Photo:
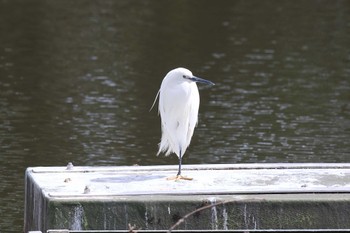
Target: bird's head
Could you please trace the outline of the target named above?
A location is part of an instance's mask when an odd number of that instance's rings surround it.
[[[209,85],[214,85],[214,83],[208,80],[207,80],[194,76],[191,71],[185,68],[180,67],[172,70],[166,75],[166,79],[167,78],[173,82],[181,83],[184,82],[198,82],[203,83]]]

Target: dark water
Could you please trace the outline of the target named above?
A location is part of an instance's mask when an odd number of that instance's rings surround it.
[[[184,163],[249,163],[280,162],[350,162],[350,1],[228,1],[108,1],[0,0],[0,232],[21,232],[23,224],[24,172],[28,166],[64,166],[70,161],[77,165],[126,165],[177,164],[176,157],[155,157],[160,136],[160,124],[156,109],[148,112],[162,79],[170,69],[181,66],[191,69],[193,73],[216,83],[212,88],[200,86],[201,100],[199,122],[192,143],[185,156]]]

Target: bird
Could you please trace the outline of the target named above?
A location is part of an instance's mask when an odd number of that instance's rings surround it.
[[[167,73],[162,82],[151,108],[152,109],[159,97],[158,111],[161,119],[161,130],[162,134],[157,155],[163,152],[167,156],[174,152],[177,155],[179,160],[178,172],[176,176],[167,178],[169,180],[192,180],[192,178],[181,175],[182,158],[190,144],[194,131],[198,121],[198,114],[200,102],[200,98],[198,89],[196,83],[203,83],[209,85],[215,85],[213,82],[194,76],[191,71],[185,68],[180,67],[172,70]]]

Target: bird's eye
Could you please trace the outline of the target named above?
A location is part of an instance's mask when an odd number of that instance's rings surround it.
[[[181,76],[184,78],[186,78],[186,75]]]

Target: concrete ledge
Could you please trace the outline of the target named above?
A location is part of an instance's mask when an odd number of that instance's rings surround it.
[[[79,230],[127,230],[129,223],[145,230],[162,230],[167,229],[183,216],[201,207],[213,204],[218,204],[189,216],[177,229],[197,230],[286,229],[350,229],[350,164],[240,164],[238,165],[191,165],[183,166],[183,174],[195,179],[191,181],[169,181],[165,178],[176,174],[177,166],[90,167],[35,167],[26,169],[26,178],[25,232],[32,230],[62,229]]]

